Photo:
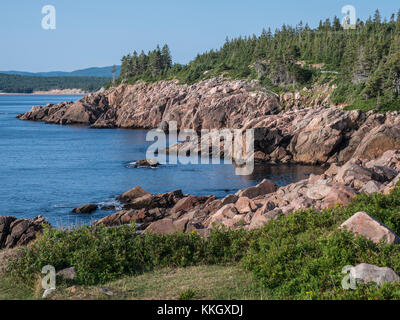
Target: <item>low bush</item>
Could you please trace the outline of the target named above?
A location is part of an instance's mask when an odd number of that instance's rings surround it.
[[[179,233],[170,235],[138,234],[134,225],[109,228],[101,226],[86,226],[71,230],[46,229],[42,237],[29,247],[23,249],[22,255],[17,259],[10,262],[13,277],[31,286],[36,280],[42,267],[49,264],[54,266],[57,270],[72,266],[78,271],[75,283],[89,285],[100,283],[162,267],[183,267],[195,265],[240,264],[255,276],[257,287],[269,292],[269,296],[278,299],[400,299],[400,284],[386,284],[379,289],[375,284],[358,285],[357,290],[344,290],[341,283],[345,275],[341,273],[344,266],[365,263],[389,267],[400,273],[400,246],[382,243],[376,244],[366,238],[360,237],[355,238],[351,233],[338,230],[339,225],[358,211],[366,211],[375,218],[389,226],[394,232],[400,234],[400,188],[396,188],[391,194],[358,195],[347,207],[337,207],[319,212],[312,210],[300,211],[271,222],[261,229],[253,231],[243,231],[214,230],[208,238],[203,238],[195,233],[185,234]]]
[[[243,264],[246,269],[252,272],[262,285],[271,290],[275,298],[282,299],[390,299],[400,299],[400,285],[388,285],[378,288],[375,284],[358,286],[357,290],[343,290],[341,283],[343,277],[342,268],[347,265],[356,265],[360,263],[368,263],[380,266],[386,266],[400,272],[400,245],[376,244],[363,237],[354,238],[353,234],[337,230],[341,223],[358,211],[366,211],[375,218],[384,223],[398,233],[400,229],[400,192],[398,188],[389,195],[378,194],[370,195],[360,195],[346,208],[341,207],[319,212],[310,210],[297,212],[285,218],[268,223],[256,240],[251,243],[250,250],[243,260]]]
[[[132,275],[146,271],[156,267],[185,267],[190,265],[226,263],[240,260],[246,251],[245,249],[252,234],[241,231],[233,231],[215,230],[207,240],[194,233],[187,234],[179,233],[171,235],[147,234],[139,235],[134,225],[124,225],[124,226],[108,228],[103,226],[85,226],[72,230],[58,230],[46,227],[42,236],[31,246],[23,250],[19,259],[11,262],[12,276],[31,284],[45,265],[53,265],[57,271],[74,265],[77,271],[76,283],[89,285],[113,280],[125,275]]]

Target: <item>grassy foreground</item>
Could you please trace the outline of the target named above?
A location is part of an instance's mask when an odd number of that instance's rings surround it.
[[[251,274],[236,266],[196,266],[184,268],[165,268],[135,276],[126,277],[97,286],[88,286],[78,285],[68,287],[64,285],[51,295],[50,299],[75,300],[104,300],[108,299],[127,300],[131,299],[138,300],[184,300],[197,299],[214,300],[249,299],[253,300],[268,299],[268,295],[256,284]],[[38,290],[32,290],[25,286],[15,286],[11,277],[1,277],[0,282],[0,300],[15,299],[40,299],[42,291]]]
[[[215,230],[207,240],[195,234],[151,235],[138,235],[134,226],[129,225],[116,228],[94,227],[82,227],[73,231],[46,229],[42,237],[28,247],[18,250],[18,255],[8,259],[8,270],[0,279],[0,299],[28,299],[40,297],[42,292],[40,288],[40,271],[43,266],[51,264],[58,270],[72,266],[76,266],[77,274],[73,281],[57,279],[57,290],[52,297],[58,299],[73,298],[86,299],[244,299],[400,299],[400,284],[386,284],[380,288],[374,284],[358,285],[356,290],[343,290],[341,283],[345,275],[341,272],[344,266],[365,263],[389,267],[400,274],[400,245],[376,244],[363,237],[354,238],[352,234],[338,230],[339,225],[358,211],[365,211],[391,228],[395,233],[400,234],[400,188],[396,188],[391,194],[359,195],[348,207],[339,207],[319,212],[311,210],[301,211],[271,222],[261,229],[249,232],[242,230],[233,231]]]

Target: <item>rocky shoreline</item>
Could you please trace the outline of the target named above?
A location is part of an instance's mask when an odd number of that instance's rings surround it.
[[[321,175],[312,175],[307,179],[280,188],[266,179],[256,186],[241,190],[222,199],[218,199],[214,196],[201,197],[185,194],[180,190],[153,195],[138,186],[117,198],[124,204],[122,210],[94,223],[112,226],[136,222],[140,230],[157,233],[194,232],[207,236],[211,229],[222,225],[229,229],[240,228],[252,229],[260,227],[272,220],[300,209],[313,208],[318,211],[341,204],[345,205],[356,195],[361,193],[390,192],[400,178],[400,112],[381,114],[372,111],[365,113],[358,110],[348,111],[339,106],[330,105],[330,97],[333,87],[329,85],[276,96],[263,91],[258,86],[256,81],[225,81],[221,79],[212,79],[189,86],[180,85],[173,81],[148,84],[123,85],[85,97],[75,103],[69,102],[51,105],[33,107],[30,112],[17,116],[22,120],[43,121],[48,123],[89,125],[94,128],[160,128],[166,131],[165,125],[170,121],[177,121],[179,130],[188,129],[255,129],[255,157],[258,162],[275,163],[327,164],[329,168]],[[180,148],[199,147],[198,141],[192,141],[176,146]]]
[[[396,111],[384,114],[373,111],[366,113],[357,110],[347,111],[330,103],[330,96],[334,87],[329,85],[307,89],[294,93],[285,93],[278,97],[262,90],[255,81],[226,81],[219,79],[212,79],[192,85],[180,85],[173,81],[147,84],[123,85],[84,97],[75,103],[65,102],[56,105],[36,106],[26,113],[18,115],[19,119],[58,124],[75,124],[88,125],[93,128],[137,128],[146,129],[161,128],[168,131],[168,121],[177,121],[178,130],[193,129],[198,132],[203,129],[255,129],[255,157],[257,161],[272,163],[333,164],[344,164],[352,158],[375,159],[388,150],[396,150],[400,148],[400,113]]]
[[[256,186],[240,190],[235,194],[231,194],[222,199],[217,199],[213,196],[199,197],[192,195],[184,195],[180,189],[169,193],[152,195],[138,186],[121,195],[118,199],[123,203],[123,210],[99,220],[94,223],[109,226],[116,226],[133,222],[139,223],[139,230],[156,233],[195,232],[206,236],[214,228],[222,226],[228,229],[243,228],[250,230],[261,227],[270,221],[279,217],[284,216],[301,209],[308,209],[321,210],[347,204],[358,194],[363,193],[369,194],[382,192],[389,193],[400,179],[400,151],[387,151],[379,158],[375,160],[369,160],[353,159],[341,166],[334,164],[321,175],[312,175],[307,179],[279,188],[271,181],[265,180]]]
[[[200,235],[207,237],[213,228],[223,227],[227,229],[235,229],[242,228],[250,230],[262,227],[270,221],[290,214],[300,209],[312,209],[317,211],[347,204],[358,194],[389,193],[400,180],[400,151],[388,150],[380,157],[374,160],[352,159],[342,166],[332,164],[322,175],[312,175],[307,179],[279,188],[271,181],[265,180],[255,186],[240,190],[221,199],[211,195],[198,197],[194,195],[186,194],[179,190],[161,194],[151,194],[138,186],[122,194],[116,199],[122,203],[122,210],[94,222],[93,225],[104,225],[108,227],[113,227],[132,223],[136,223],[138,230],[150,233],[170,234],[177,232],[195,232]],[[46,221],[40,216],[34,219],[17,219],[13,217],[0,217],[0,248],[11,248],[28,243],[36,238],[36,234],[41,232]],[[357,220],[353,227],[357,229],[363,222]],[[367,231],[374,233],[375,226],[370,228],[374,229]],[[397,235],[393,241],[398,240]]]

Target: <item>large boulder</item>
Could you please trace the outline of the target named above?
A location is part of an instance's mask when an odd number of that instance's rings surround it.
[[[255,186],[247,188],[247,189],[240,190],[235,194],[239,197],[246,197],[250,199],[256,198],[256,197],[264,195],[275,192],[278,188],[275,183],[269,180],[265,179],[262,182]]]
[[[328,160],[331,153],[342,141],[343,137],[340,131],[335,129],[322,127],[317,129],[300,131],[291,142],[291,152],[294,154],[293,159],[297,162],[313,164],[320,163],[324,163]]]
[[[151,194],[147,194],[143,196],[130,200],[124,204],[124,209],[139,209],[146,208],[144,209],[163,208],[172,208],[178,201],[184,197],[184,196],[181,190],[176,190],[171,192],[153,195]]]
[[[385,151],[392,150],[396,150],[400,149],[400,124],[394,125],[384,124],[374,128],[366,135],[357,148],[353,156],[358,158],[365,159],[375,159],[383,155]]]
[[[179,230],[177,226],[175,226],[174,221],[170,218],[164,218],[164,219],[156,221],[150,224],[145,231],[145,233],[166,234],[171,234],[175,233]]]
[[[230,203],[234,203],[240,198],[237,195],[233,194],[230,194],[226,196],[221,200],[223,205],[230,204]]]
[[[310,186],[307,190],[306,196],[311,199],[314,200],[320,200],[324,198],[330,193],[331,189],[331,187],[326,184],[318,182],[313,185]]]
[[[387,179],[382,175],[369,168],[364,167],[351,161],[350,161],[340,167],[336,176],[335,177],[335,181],[346,185],[354,185],[354,187],[358,189],[368,182],[372,180],[379,181],[383,181]]]
[[[374,181],[370,180],[372,181],[367,182],[360,190],[361,193],[364,193],[371,194],[379,192],[383,185],[378,182]]]
[[[96,225],[102,224],[106,226],[117,226],[131,223],[132,222],[139,224],[139,229],[142,229],[146,227],[151,223],[165,217],[167,213],[166,209],[162,208],[154,208],[152,209],[143,209],[137,210],[133,209],[129,210],[123,210],[111,215],[105,217],[94,222],[93,224]]]
[[[237,215],[238,215],[238,212],[234,204],[228,204],[219,209],[218,211],[207,218],[204,223],[205,226],[213,227],[213,225],[218,225],[227,220],[231,219]]]
[[[255,203],[250,199],[246,197],[240,197],[235,204],[235,206],[239,214],[245,214],[256,211],[257,209],[257,207]]]
[[[187,212],[188,211],[193,208],[199,204],[199,201],[197,197],[192,195],[183,198],[179,200],[178,201],[171,210],[171,213],[177,213],[181,211]]]
[[[385,267],[380,267],[370,264],[362,263],[354,267],[350,268],[350,277],[358,282],[367,283],[374,282],[380,286],[384,283],[400,282],[400,278],[391,268]]]
[[[98,209],[98,205],[94,204],[85,204],[87,205],[80,206],[72,210],[73,213],[82,214],[89,214],[97,210]]]
[[[148,195],[150,195],[150,193],[146,191],[139,186],[137,186],[132,189],[120,195],[117,199],[118,200],[124,203],[133,201],[134,200],[141,197]]]
[[[392,231],[385,225],[378,221],[372,218],[371,216],[364,212],[357,212],[340,226],[340,229],[345,229],[355,234],[364,236],[369,239],[375,243],[379,243],[381,241],[388,243],[400,243],[400,238]]]
[[[319,163],[325,163],[338,148],[344,139],[344,135],[347,130],[352,130],[356,123],[359,121],[360,115],[359,111],[346,112],[335,108],[330,108],[321,113],[314,115],[306,125],[300,128],[291,141],[289,147],[290,152],[293,154],[293,159],[297,162],[314,164]]]
[[[249,230],[259,228],[263,226],[272,220],[275,220],[282,216],[282,210],[278,208],[272,209],[272,211],[269,207],[268,203],[267,202],[264,206],[257,210],[253,216],[252,216],[250,224],[248,228]]]
[[[338,205],[347,205],[356,195],[356,194],[355,190],[351,188],[341,184],[334,184],[331,188],[329,192],[323,200],[321,204],[321,208],[330,208],[334,207]]]

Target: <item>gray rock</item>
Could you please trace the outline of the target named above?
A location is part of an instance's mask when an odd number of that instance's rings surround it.
[[[315,200],[320,200],[324,198],[328,195],[331,190],[331,187],[324,184],[318,183],[316,183],[316,184],[308,188],[307,192],[306,194],[308,198]]]
[[[58,273],[57,271],[57,276],[60,276],[66,279],[71,280],[75,279],[76,275],[76,271],[75,267],[71,267],[59,271]]]
[[[367,182],[360,190],[360,192],[370,194],[379,192],[382,186],[383,185],[375,181],[370,180],[372,181]]]
[[[355,280],[359,282],[366,283],[375,282],[380,286],[384,283],[400,282],[400,278],[391,268],[385,267],[380,267],[364,263],[362,263],[350,269],[350,277]]]
[[[223,205],[232,204],[230,203],[234,203],[240,198],[237,195],[233,194],[230,194],[228,195],[221,200]]]

